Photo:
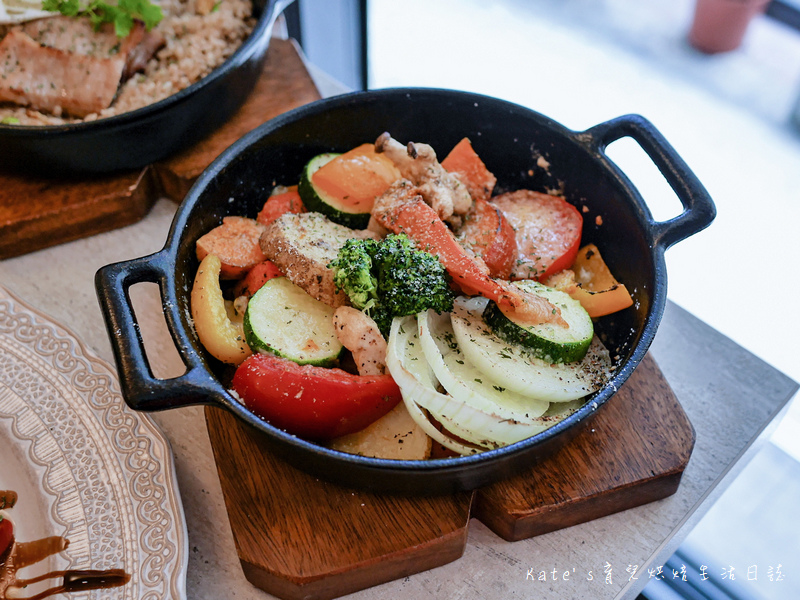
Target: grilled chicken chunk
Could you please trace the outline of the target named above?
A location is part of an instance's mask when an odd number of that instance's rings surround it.
[[[375,152],[386,154],[400,171],[401,175],[415,185],[424,199],[437,213],[442,220],[450,219],[454,215],[464,215],[473,204],[467,188],[458,177],[446,171],[438,161],[435,152],[431,146],[427,144],[410,142],[407,146],[403,146],[387,132],[382,134],[375,142]]]
[[[129,58],[136,58],[136,65],[142,65],[142,54],[133,50],[141,45],[150,58],[163,43],[161,36],[148,34],[141,22],[136,22],[129,35],[122,40],[117,39],[112,25],[108,24],[96,32],[88,20],[65,17],[54,17],[29,22],[11,29],[0,43],[0,101],[6,101],[59,115],[63,112],[78,117],[99,112],[111,104],[124,74],[132,74]]]

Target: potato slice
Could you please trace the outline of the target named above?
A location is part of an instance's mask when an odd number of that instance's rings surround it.
[[[429,458],[431,450],[431,440],[414,421],[409,414],[404,403],[400,402],[393,410],[364,429],[332,440],[330,444],[331,448],[343,452],[378,458],[405,460],[424,460]]]

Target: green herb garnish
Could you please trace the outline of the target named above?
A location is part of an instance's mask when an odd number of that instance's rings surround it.
[[[0,120],[0,124],[6,124],[11,125],[20,123],[19,119],[15,117],[7,116]]]
[[[42,8],[47,11],[60,13],[66,16],[75,17],[87,17],[97,31],[104,23],[113,23],[116,35],[121,38],[127,37],[132,29],[134,20],[141,20],[148,31],[160,22],[163,16],[160,7],[147,0],[119,0],[117,4],[109,4],[100,0],[93,0],[83,8],[78,0],[43,0]]]

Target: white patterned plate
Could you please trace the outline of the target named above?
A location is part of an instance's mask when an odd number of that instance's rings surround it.
[[[60,569],[122,569],[132,577],[129,583],[120,588],[70,594],[69,599],[173,600],[185,598],[188,541],[183,511],[176,482],[172,454],[166,438],[148,416],[128,409],[120,394],[118,380],[112,367],[91,353],[72,333],[62,328],[0,287],[0,489],[14,490],[20,495],[16,507],[5,513],[14,522],[16,539],[25,542],[49,536],[62,536],[71,541],[65,552],[25,570],[25,578]],[[26,596],[40,589],[28,588]]]

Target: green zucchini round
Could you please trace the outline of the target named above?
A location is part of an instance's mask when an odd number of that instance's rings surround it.
[[[312,212],[318,212],[324,215],[334,222],[352,229],[365,229],[370,219],[370,212],[360,213],[348,211],[339,199],[325,193],[312,183],[312,176],[317,170],[341,154],[335,153],[326,153],[315,156],[307,163],[302,172],[298,187],[298,191],[305,207]]]
[[[529,348],[535,357],[553,363],[569,363],[582,360],[590,346],[594,333],[592,320],[580,303],[565,293],[532,280],[515,281],[517,286],[525,291],[541,296],[560,309],[562,318],[569,324],[568,328],[552,323],[544,323],[532,326],[519,324],[503,313],[494,302],[489,302],[483,313],[484,320],[498,337],[512,344],[519,344]]]
[[[336,364],[343,348],[337,337],[333,321],[333,308],[313,298],[285,277],[276,277],[265,283],[249,301],[244,317],[243,326],[246,340],[253,351],[267,352],[300,364],[309,364],[319,366],[331,366]]]

